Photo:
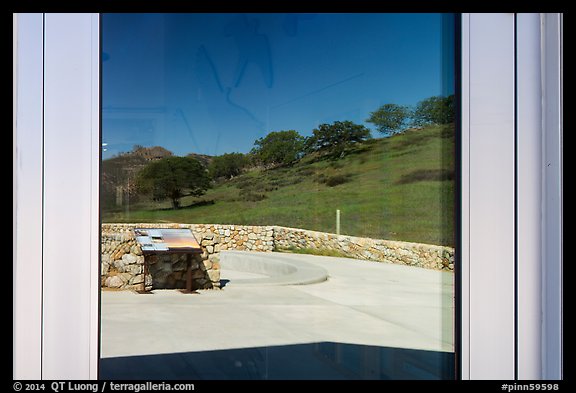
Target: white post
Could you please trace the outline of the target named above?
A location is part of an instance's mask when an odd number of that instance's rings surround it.
[[[340,235],[340,211],[338,208],[336,211],[336,234],[339,235]]]

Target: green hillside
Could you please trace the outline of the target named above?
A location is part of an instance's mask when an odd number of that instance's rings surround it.
[[[181,202],[183,208],[171,211],[169,200],[159,203],[141,200],[127,207],[103,206],[103,222],[162,222],[279,225],[335,233],[335,211],[341,209],[341,233],[348,235],[446,245],[453,245],[454,195],[454,133],[452,127],[431,126],[420,130],[412,130],[387,138],[374,139],[358,144],[343,157],[336,160],[309,155],[292,166],[272,169],[254,169],[230,180],[217,184],[200,198],[184,197]]]

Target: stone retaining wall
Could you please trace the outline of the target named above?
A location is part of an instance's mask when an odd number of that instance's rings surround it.
[[[186,281],[186,256],[177,254],[145,256],[149,267],[149,274],[144,278],[144,256],[134,237],[133,227],[178,228],[190,228],[202,247],[202,254],[193,257],[193,289],[220,288],[220,270],[219,251],[224,250],[241,250],[270,252],[276,249],[320,249],[334,251],[353,258],[406,265],[439,270],[452,271],[454,267],[454,248],[433,245],[364,238],[276,226],[261,226],[198,224],[140,224],[103,224],[101,244],[102,259],[101,286],[124,289],[142,289],[144,279],[146,288],[184,288]]]
[[[274,227],[274,237],[275,247],[287,249],[295,248],[300,249],[314,249],[335,251],[351,258],[407,265],[437,270],[453,271],[454,265],[454,249],[450,247],[416,243],[375,239],[333,234],[285,227]]]

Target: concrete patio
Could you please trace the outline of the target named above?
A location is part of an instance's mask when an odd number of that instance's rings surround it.
[[[258,278],[266,278],[264,274],[222,268],[223,289],[202,291],[197,294],[183,294],[175,290],[155,290],[153,295],[141,295],[126,291],[102,291],[101,378],[124,379],[395,379],[415,378],[432,379],[453,377],[453,274],[406,266],[341,258],[286,254],[245,252],[240,256],[245,258],[278,257],[315,266],[314,272],[325,270],[328,274],[328,280],[306,285],[258,285]]]

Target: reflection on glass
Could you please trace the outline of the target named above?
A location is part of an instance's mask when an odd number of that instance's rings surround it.
[[[454,197],[455,165],[454,14],[103,14],[102,19],[102,249],[101,378],[155,379],[454,379]],[[134,228],[152,233],[163,228],[189,228],[202,249],[190,257],[164,250],[143,253]],[[179,293],[186,285],[202,296]],[[134,295],[133,289],[153,296]]]

